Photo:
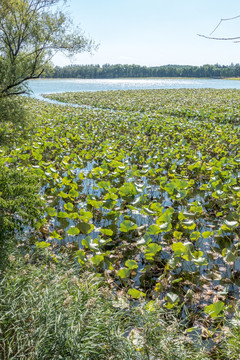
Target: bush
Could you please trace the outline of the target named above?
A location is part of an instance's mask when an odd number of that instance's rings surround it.
[[[22,104],[22,100],[21,97],[17,96],[12,96],[10,97],[0,97],[0,123],[3,122],[12,122],[16,124],[17,123],[22,123],[26,120],[27,116],[27,114]]]
[[[17,138],[20,138],[18,133],[20,129],[21,135],[25,137],[26,127],[29,123],[29,117],[30,113],[26,109],[24,106],[24,102],[22,97],[17,96],[8,97],[0,98],[0,125],[1,123],[0,132],[0,144],[4,143],[15,142]]]
[[[39,190],[38,179],[34,176],[15,169],[10,169],[5,166],[0,166],[0,265],[2,269],[4,265],[9,252],[17,245],[17,239],[27,226],[34,227],[41,216],[43,212],[43,202],[38,193]]]

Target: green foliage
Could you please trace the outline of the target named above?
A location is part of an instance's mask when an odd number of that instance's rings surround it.
[[[114,356],[117,348],[121,358],[142,360],[161,357],[165,359],[208,359],[198,335],[210,337],[212,342],[223,338],[225,316],[237,309],[230,289],[239,289],[239,278],[236,268],[239,255],[240,185],[239,128],[232,124],[239,123],[239,105],[240,95],[239,91],[185,90],[167,90],[55,95],[59,99],[98,106],[99,109],[65,107],[47,104],[29,99],[22,99],[22,103],[30,109],[34,122],[28,125],[28,137],[23,138],[21,128],[16,129],[18,145],[10,143],[0,148],[1,180],[4,190],[0,189],[4,244],[10,244],[6,237],[26,243],[30,252],[25,260],[14,270],[13,256],[9,258],[5,276],[3,304],[7,301],[8,311],[4,312],[4,338],[8,342],[4,349],[20,350],[19,356],[30,358],[29,351],[35,351],[31,358],[45,359],[60,355],[64,358],[109,358],[107,351]],[[57,268],[62,266],[63,258],[75,259],[78,266],[73,276],[86,273],[76,280],[65,280],[66,268],[49,274],[48,263],[57,262]],[[32,246],[29,238],[19,236],[21,229],[34,225],[40,216],[46,227],[41,227],[38,241]],[[92,293],[90,281],[93,277],[108,284],[107,292],[99,283]],[[39,187],[47,205],[45,213],[40,212]],[[94,298],[97,305],[89,308],[83,300]],[[33,345],[28,342],[30,327],[33,335]],[[100,110],[114,107],[116,111]],[[216,359],[218,350],[213,348]],[[185,318],[181,328],[181,316]],[[75,284],[71,291],[71,281]]]
[[[240,321],[239,312],[237,312],[236,316],[233,318],[226,324],[227,336],[223,338],[223,340],[221,344],[221,351],[223,354],[223,358],[227,359],[238,360],[239,358],[240,337]]]
[[[131,231],[135,229],[137,229],[137,225],[131,221],[130,220],[126,220],[122,222],[120,226],[120,231],[123,232],[127,232]]]
[[[67,359],[106,359],[110,355],[117,359],[137,359],[137,355],[131,343],[124,335],[128,329],[129,321],[124,320],[122,311],[114,307],[108,299],[104,297],[104,290],[99,279],[93,275],[83,273],[80,279],[76,269],[71,269],[62,265],[58,270],[54,265],[47,267],[31,265],[24,260],[16,264],[17,260],[13,262],[1,282],[0,311],[0,329],[1,333],[0,352],[4,359],[13,359],[17,356],[26,359],[32,358],[41,360],[62,358]]]
[[[26,227],[35,227],[43,214],[43,207],[44,203],[38,194],[39,186],[38,179],[33,175],[17,170],[10,169],[5,166],[1,166],[0,169],[0,245],[0,259],[1,267],[4,266],[8,252],[17,245],[17,240]]]
[[[80,232],[80,230],[76,227],[73,226],[69,228],[67,232],[67,234],[72,235],[78,235]]]
[[[18,132],[20,128],[22,133],[22,137],[27,137],[27,129],[29,121],[29,117],[27,112],[23,105],[22,101],[19,97],[13,96],[9,98],[0,98],[0,145],[8,145],[12,143],[15,143],[18,136]]]
[[[221,301],[219,301],[217,302],[205,307],[204,310],[204,312],[208,314],[213,318],[215,318],[220,315],[223,310],[224,310],[225,306],[225,304]]]
[[[1,214],[0,223],[1,239],[11,236],[18,231],[22,231],[24,226],[34,226],[40,218],[42,211],[43,202],[37,192],[39,188],[38,179],[33,175],[16,170],[13,170],[2,166],[0,170],[0,208]]]
[[[145,360],[149,358],[157,358],[161,353],[161,360],[210,360],[205,349],[198,338],[199,343],[195,346],[177,318],[162,309],[157,301],[144,302],[145,294],[133,288],[127,292],[133,299],[142,299],[141,305],[132,307],[127,297],[121,296],[113,297],[112,293],[103,283],[102,279],[88,272],[79,274],[74,264],[66,263],[63,259],[58,263],[49,263],[39,262],[35,264],[36,254],[32,257],[28,253],[21,257],[15,253],[7,270],[4,277],[0,281],[1,292],[0,297],[0,329],[1,333],[0,352],[3,359],[13,360],[17,356],[23,360],[33,358],[37,360],[58,359],[62,358],[66,359],[101,360],[110,358],[129,360]]]
[[[207,336],[215,337],[215,326],[221,326],[224,316],[235,309],[234,299],[229,296],[229,289],[237,290],[240,284],[237,269],[239,250],[239,232],[240,214],[239,201],[240,187],[239,126],[240,110],[239,106],[240,92],[234,90],[219,91],[205,90],[130,91],[51,95],[52,98],[98,107],[97,109],[51,105],[29,99],[21,100],[31,111],[34,122],[29,129],[29,137],[24,139],[19,128],[18,145],[6,146],[0,149],[0,162],[8,168],[21,169],[21,172],[34,173],[42,187],[41,191],[48,204],[43,221],[48,223],[49,233],[42,231],[46,241],[38,240],[37,251],[53,251],[50,258],[62,253],[71,259],[75,258],[81,270],[104,276],[113,293],[128,294],[127,299],[137,306],[149,298],[153,299],[160,298],[165,311],[188,315],[192,326],[197,316],[207,322]],[[225,305],[224,312],[213,318],[206,312],[199,313],[199,308],[203,308],[221,300]],[[136,299],[139,293],[147,294]]]
[[[126,78],[141,77],[203,77],[205,78],[210,77],[240,77],[240,65],[238,64],[228,66],[224,65],[213,65],[193,66],[171,65],[149,67],[137,65],[124,65],[118,64],[114,65],[106,64],[102,66],[98,65],[69,65],[61,67],[57,66],[51,71],[47,72],[47,77],[62,78],[117,78],[122,77]]]
[[[71,22],[67,15],[63,12],[53,10],[53,6],[59,4],[61,0],[1,0],[0,7],[0,97],[23,93],[27,90],[26,80],[37,78],[42,75],[54,53],[58,51],[64,51],[65,53],[74,54],[84,51],[90,51],[94,46],[93,42],[84,36],[79,28],[72,30]]]
[[[146,294],[142,292],[137,290],[138,289],[130,289],[129,288],[128,293],[132,298],[137,299],[142,298],[140,297],[145,297],[146,295]]]
[[[18,124],[23,126],[27,119],[27,115],[26,110],[23,106],[21,99],[18,97],[14,96],[10,98],[0,98],[0,121],[1,125],[4,123],[8,122],[10,123],[14,122],[16,127],[17,123]]]
[[[55,99],[100,107],[97,109],[61,107],[27,99],[21,101],[30,109],[34,124],[29,124],[29,137],[24,141],[19,130],[19,146],[2,148],[1,159],[3,164],[33,171],[44,186],[42,191],[48,202],[45,221],[51,223],[50,238],[58,248],[66,242],[75,242],[72,249],[82,251],[76,259],[83,268],[89,268],[100,273],[108,272],[112,282],[120,280],[127,289],[135,287],[139,280],[139,290],[152,296],[156,287],[163,297],[168,293],[176,293],[179,297],[179,305],[186,301],[182,285],[187,290],[197,285],[207,297],[207,289],[202,288],[199,272],[203,271],[207,280],[211,285],[215,276],[219,285],[224,288],[226,275],[231,272],[238,258],[239,201],[240,185],[239,180],[240,160],[237,150],[239,145],[239,131],[231,123],[239,120],[239,92],[234,90],[179,90],[119,91],[57,95],[50,95]],[[127,260],[137,262],[136,270],[126,266]],[[215,258],[219,258],[215,273],[211,270]],[[232,276],[230,281],[237,286],[237,277]],[[192,312],[191,304],[189,299],[185,305]],[[117,111],[100,110],[110,108]],[[224,272],[218,273],[218,267]]]

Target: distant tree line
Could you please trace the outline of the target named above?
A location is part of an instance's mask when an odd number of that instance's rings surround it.
[[[46,77],[51,78],[71,78],[92,79],[115,78],[127,78],[150,77],[186,77],[211,78],[240,77],[240,64],[222,65],[217,64],[213,65],[194,66],[186,65],[170,65],[149,67],[137,65],[124,65],[118,64],[114,65],[106,64],[102,66],[98,65],[70,65],[62,67],[57,66],[46,73]]]

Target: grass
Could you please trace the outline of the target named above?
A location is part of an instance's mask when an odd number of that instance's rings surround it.
[[[0,360],[25,359],[43,360],[48,359],[76,359],[91,360],[104,359],[139,360],[210,359],[203,350],[203,345],[197,348],[189,337],[183,333],[183,328],[174,315],[166,312],[160,308],[151,308],[151,303],[140,302],[138,306],[123,296],[114,294],[104,285],[101,278],[87,272],[79,274],[74,264],[54,263],[48,261],[42,251],[40,256],[25,254],[25,256],[13,255],[9,256],[9,265],[0,282],[1,293],[0,300]]]

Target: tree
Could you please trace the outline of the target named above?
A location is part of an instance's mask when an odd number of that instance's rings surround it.
[[[63,11],[57,10],[56,6],[62,1],[60,0],[0,0],[0,98],[12,95],[21,94],[27,92],[27,80],[38,78],[43,74],[53,56],[60,51],[67,55],[73,55],[80,52],[86,51],[90,52],[97,47],[92,40],[87,38],[79,28],[74,28],[68,15],[64,14]]]

